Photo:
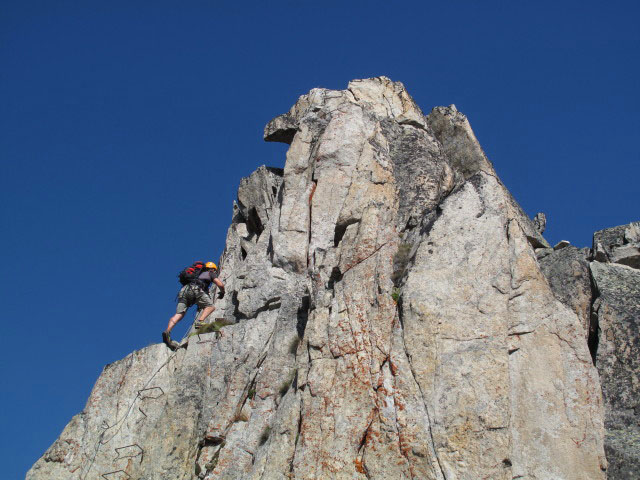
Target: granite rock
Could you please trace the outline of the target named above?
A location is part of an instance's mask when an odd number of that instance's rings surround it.
[[[284,114],[265,126],[265,140],[289,143],[284,170],[261,168],[241,183],[219,268],[228,293],[215,301],[215,315],[229,321],[219,332],[192,336],[176,353],[155,344],[105,368],[83,410],[28,473],[28,480],[51,479],[342,479],[605,479],[603,412],[599,380],[585,340],[582,318],[556,298],[540,268],[534,249],[550,247],[497,177],[464,116],[451,107],[436,109],[426,118],[400,83],[381,77],[351,82],[346,90],[313,89]]]
[[[564,248],[570,246],[570,242],[566,240],[561,240],[552,248],[555,250],[559,250]]]
[[[640,357],[638,353],[640,349],[640,271],[623,265],[601,263],[596,261],[590,264],[596,290],[596,297],[593,307],[593,317],[599,328],[599,339],[596,357],[596,364],[601,377],[603,397],[605,406],[606,450],[612,470],[609,475],[610,479],[636,478],[640,473]]]
[[[608,261],[629,266],[633,268],[640,269],[640,222],[632,222],[632,223],[611,228],[601,230],[594,233],[593,242],[593,246],[597,253],[596,260],[603,262]]]
[[[448,107],[435,107],[427,117],[427,121],[437,139],[441,144],[449,162],[458,174],[466,180],[480,172],[493,176],[504,188],[508,208],[516,215],[518,223],[525,233],[529,241],[534,248],[544,248],[550,246],[532,220],[528,217],[497,176],[493,166],[482,149],[465,115],[459,112],[454,104]]]
[[[542,212],[538,212],[540,213],[537,213],[533,220],[534,226],[539,233],[543,234],[546,228],[546,215]]]
[[[545,256],[537,255],[541,270],[546,277],[555,296],[577,314],[583,327],[586,338],[598,332],[594,332],[595,326],[591,327],[591,306],[593,299],[589,263],[584,252],[573,246],[568,246],[559,250],[549,250]]]

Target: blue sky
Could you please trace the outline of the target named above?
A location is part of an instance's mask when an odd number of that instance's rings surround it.
[[[4,352],[0,361],[2,388],[0,397],[4,478],[20,478],[61,432],[71,416],[81,411],[102,366],[161,339],[160,335],[175,307],[176,272],[193,260],[219,258],[239,180],[261,165],[283,166],[286,145],[263,143],[261,130],[269,119],[288,110],[299,96],[314,87],[344,89],[350,79],[384,75],[402,82],[426,113],[434,106],[455,103],[467,116],[498,173],[529,215],[543,210],[548,217],[547,238],[552,244],[564,238],[579,246],[588,246],[595,230],[639,219],[639,144],[640,123],[638,1],[447,2],[307,1],[240,2],[36,1],[3,1],[0,5],[0,202]]]

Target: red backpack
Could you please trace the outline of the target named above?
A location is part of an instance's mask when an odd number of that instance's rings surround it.
[[[178,277],[180,283],[184,286],[189,284],[196,283],[200,274],[201,274],[204,267],[204,263],[200,261],[196,261],[190,266],[186,268],[179,272]]]

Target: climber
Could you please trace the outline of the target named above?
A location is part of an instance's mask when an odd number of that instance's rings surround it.
[[[162,334],[163,341],[169,348],[173,349],[177,348],[178,344],[171,340],[170,333],[175,326],[184,316],[188,308],[196,303],[200,314],[199,322],[203,322],[214,310],[213,299],[209,290],[213,282],[219,289],[218,298],[223,299],[225,292],[225,287],[222,281],[217,278],[217,267],[215,263],[211,262],[204,264],[201,262],[194,262],[194,264],[180,272],[178,276],[183,286],[178,295],[178,302],[176,313],[169,320],[167,328]]]

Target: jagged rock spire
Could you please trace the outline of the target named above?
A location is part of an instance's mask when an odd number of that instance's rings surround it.
[[[287,478],[425,478],[429,479],[604,478],[603,413],[598,379],[579,317],[555,298],[540,269],[533,249],[549,246],[497,177],[464,116],[454,108],[437,108],[426,118],[400,83],[382,77],[352,81],[346,91],[315,89],[300,98],[289,112],[273,120],[265,127],[265,140],[290,143],[284,170],[261,168],[241,183],[220,266],[228,296],[216,302],[216,315],[234,323],[217,333],[191,337],[187,348],[172,353],[162,346],[148,347],[105,369],[83,411],[29,473],[28,478],[144,478],[148,479]]]

